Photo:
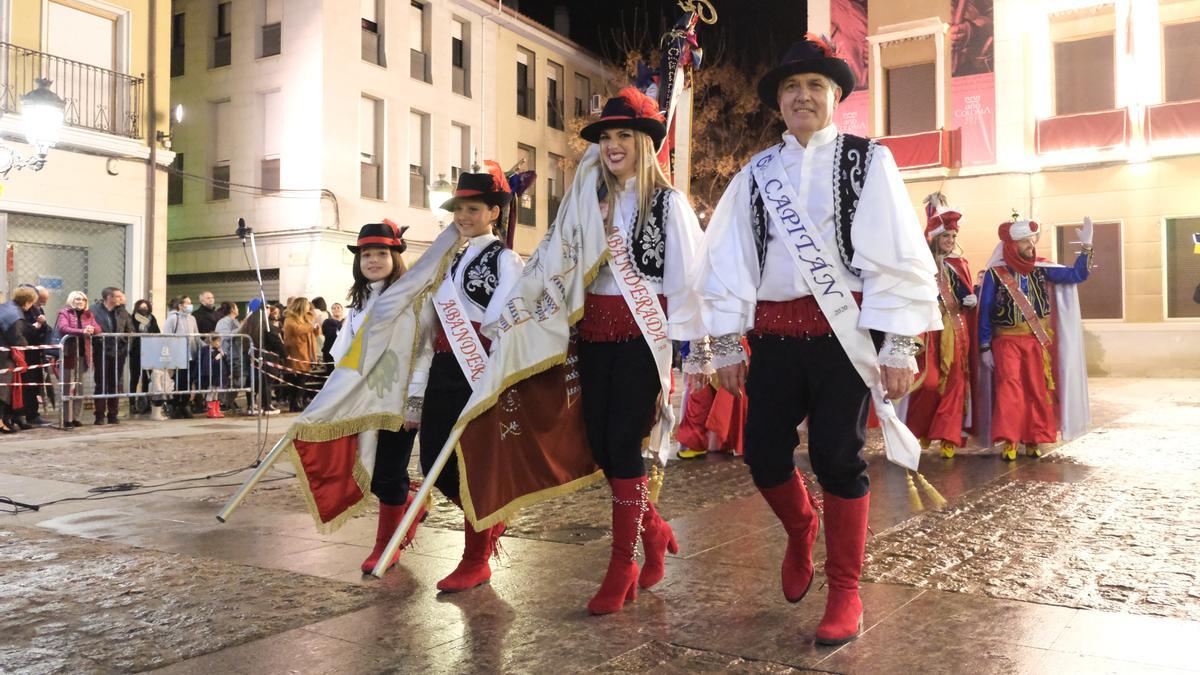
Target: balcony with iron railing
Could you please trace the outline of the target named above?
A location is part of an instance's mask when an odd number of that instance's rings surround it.
[[[92,65],[0,42],[0,113],[20,113],[20,97],[35,88],[37,79],[44,78],[52,82],[51,89],[65,102],[64,125],[134,139],[142,138],[143,98],[144,79],[108,70]]]

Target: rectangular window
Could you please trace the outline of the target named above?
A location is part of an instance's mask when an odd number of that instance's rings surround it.
[[[574,80],[575,84],[574,101],[574,113],[576,117],[586,117],[591,115],[590,107],[591,91],[590,80],[585,76],[580,74],[576,74]]]
[[[547,124],[552,128],[562,130],[564,126],[564,115],[562,95],[562,85],[564,78],[562,66],[553,62],[548,62],[547,77]]]
[[[259,57],[266,57],[281,54],[281,40],[282,0],[264,0],[264,20],[261,29]]]
[[[229,199],[230,164],[232,159],[233,143],[233,131],[230,101],[221,101],[213,104],[212,111],[213,129],[212,133],[213,145],[213,159],[211,171],[212,182],[211,186],[210,199],[215,200]]]
[[[172,15],[170,66],[171,77],[177,77],[185,74],[185,13],[177,13]]]
[[[232,37],[231,33],[232,19],[232,2],[222,2],[217,5],[216,32],[213,43],[212,68],[228,66],[231,64],[231,55]]]
[[[413,0],[410,4],[409,12],[410,58],[410,76],[415,79],[431,83],[431,75],[430,52],[426,38],[428,34],[428,28],[426,24],[428,13],[424,4]]]
[[[1200,217],[1167,219],[1165,230],[1165,241],[1166,257],[1165,261],[1166,283],[1165,289],[1168,318],[1200,318],[1200,305],[1194,301],[1194,294],[1200,293],[1200,256],[1195,251],[1194,235],[1200,232]]]
[[[534,94],[533,82],[535,57],[533,53],[525,49],[517,47],[517,72],[516,83],[517,105],[517,114],[530,119],[535,119]]]
[[[361,10],[361,29],[362,35],[361,56],[362,60],[381,66],[386,66],[385,57],[385,43],[381,25],[379,0],[360,0]]]
[[[934,131],[936,123],[936,97],[935,64],[931,62],[909,66],[887,69],[887,135],[899,135]]]
[[[534,182],[518,199],[518,223],[523,225],[536,226],[536,178]],[[536,171],[536,149],[519,143],[518,148],[519,171]]]
[[[1168,25],[1163,27],[1164,81],[1164,102],[1175,102],[1200,99],[1200,77],[1196,77],[1200,70],[1200,20],[1192,22]]]
[[[183,204],[183,194],[184,178],[182,174],[184,170],[184,153],[177,153],[171,165],[167,181],[167,201],[168,205],[178,205]]]
[[[360,193],[362,197],[373,199],[382,199],[384,179],[382,143],[384,136],[382,126],[383,118],[381,101],[363,95],[360,100]]]
[[[408,150],[409,154],[409,205],[413,207],[428,208],[429,148],[430,123],[428,114],[410,110]]]
[[[1054,95],[1056,116],[1112,110],[1115,106],[1114,36],[1109,34],[1095,37],[1054,44]]]
[[[1123,267],[1120,224],[1096,222],[1094,226],[1094,259],[1103,262],[1093,268],[1086,283],[1080,284],[1078,289],[1082,319],[1120,319],[1124,317],[1123,304],[1124,298],[1122,272]],[[1056,227],[1056,251],[1058,263],[1069,266],[1073,265],[1081,247],[1075,240],[1075,231],[1081,224],[1071,224]]]
[[[282,111],[281,95],[279,91],[265,93],[261,95],[263,152],[260,164],[260,184],[264,194],[273,194],[279,192],[280,184],[280,166]]]
[[[471,96],[470,83],[470,57],[469,46],[470,26],[466,21],[456,19],[452,21],[451,49],[452,65],[452,85],[454,93],[469,97]]]
[[[451,181],[457,183],[460,174],[468,170],[471,163],[471,144],[470,127],[456,123],[452,123],[451,128],[450,148],[451,156]]]
[[[563,157],[550,153],[548,157],[549,166],[548,181],[548,216],[549,222],[553,222],[557,215],[565,190],[565,171],[563,167],[565,162]]]

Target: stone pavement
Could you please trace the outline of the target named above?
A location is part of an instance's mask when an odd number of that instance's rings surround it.
[[[578,672],[806,672],[886,673],[1199,672],[1200,629],[1200,453],[1200,382],[1193,380],[1098,380],[1092,380],[1093,432],[1038,459],[1008,463],[980,448],[948,461],[928,453],[922,471],[950,502],[944,509],[911,513],[903,474],[879,457],[878,439],[872,438],[872,531],[864,576],[865,632],[858,641],[839,648],[816,648],[811,638],[824,606],[823,541],[817,544],[818,575],[809,597],[795,606],[782,599],[777,576],[786,538],[740,463],[721,456],[669,466],[660,508],[676,530],[682,551],[668,560],[665,580],[617,615],[590,618],[584,609],[607,565],[608,492],[601,486],[525,510],[515,521],[491,584],[457,595],[437,596],[433,585],[456,565],[463,541],[457,509],[440,501],[399,565],[382,580],[364,580],[357,569],[374,537],[374,514],[356,518],[332,536],[317,534],[282,463],[224,526],[213,517],[259,451],[254,422],[245,420],[141,422],[70,432],[42,430],[0,440],[0,494],[26,503],[61,501],[34,512],[0,516],[0,673],[160,672],[171,673]],[[140,483],[134,493],[87,491],[117,483]],[[271,419],[272,439],[283,431],[287,419]]]

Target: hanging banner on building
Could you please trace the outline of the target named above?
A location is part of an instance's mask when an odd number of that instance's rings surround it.
[[[962,133],[961,166],[975,166],[995,163],[995,85],[994,60],[993,0],[950,0],[951,6],[951,129],[960,128]]]
[[[868,59],[870,48],[866,39],[868,34],[867,11],[868,0],[831,0],[830,5],[831,32],[830,37],[853,72],[856,84],[855,91],[839,104],[834,114],[834,121],[840,131],[865,137],[869,135],[869,116],[870,104]]]

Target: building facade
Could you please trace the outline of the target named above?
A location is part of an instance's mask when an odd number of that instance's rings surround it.
[[[537,185],[521,205],[515,249],[527,255],[541,239],[569,176],[557,160],[570,154],[565,122],[573,116],[589,114],[591,93],[603,93],[608,84],[600,61],[563,36],[510,11],[478,0],[363,0],[356,6],[341,0],[175,0],[173,22],[172,100],[188,112],[172,134],[177,153],[170,193],[169,289],[174,294],[213,290],[219,300],[245,301],[257,293],[249,257],[234,232],[240,217],[254,230],[268,298],[324,296],[330,303],[345,298],[353,256],[346,250],[362,224],[387,218],[408,227],[409,260],[419,256],[449,219],[429,202],[430,187],[441,178],[451,183],[478,160],[495,159],[507,169],[521,161],[538,172]]]
[[[51,90],[65,102],[64,125],[57,146],[49,152],[43,170],[14,169],[0,185],[0,236],[8,254],[0,291],[26,282],[46,286],[51,292],[48,311],[58,311],[70,291],[81,290],[97,301],[104,286],[123,287],[130,300],[151,297],[161,314],[166,285],[166,166],[174,157],[156,138],[168,119],[168,50],[170,2],[159,0],[0,0],[0,133],[4,145],[25,157],[33,153],[24,140],[20,97],[35,87],[36,78],[52,79]]]
[[[1089,367],[1092,374],[1122,376],[1200,376],[1194,345],[1200,340],[1200,307],[1191,298],[1200,281],[1200,255],[1194,253],[1193,236],[1200,228],[1200,85],[1200,2],[1193,0],[919,0],[901,3],[878,0],[810,0],[810,30],[833,34],[863,84],[834,113],[841,129],[878,138],[895,153],[917,211],[924,196],[939,189],[965,214],[959,241],[974,271],[984,266],[997,242],[997,226],[1015,211],[1047,227],[1037,247],[1040,256],[1069,264],[1075,257],[1074,231],[1086,214],[1096,222],[1096,270],[1080,290]]]

